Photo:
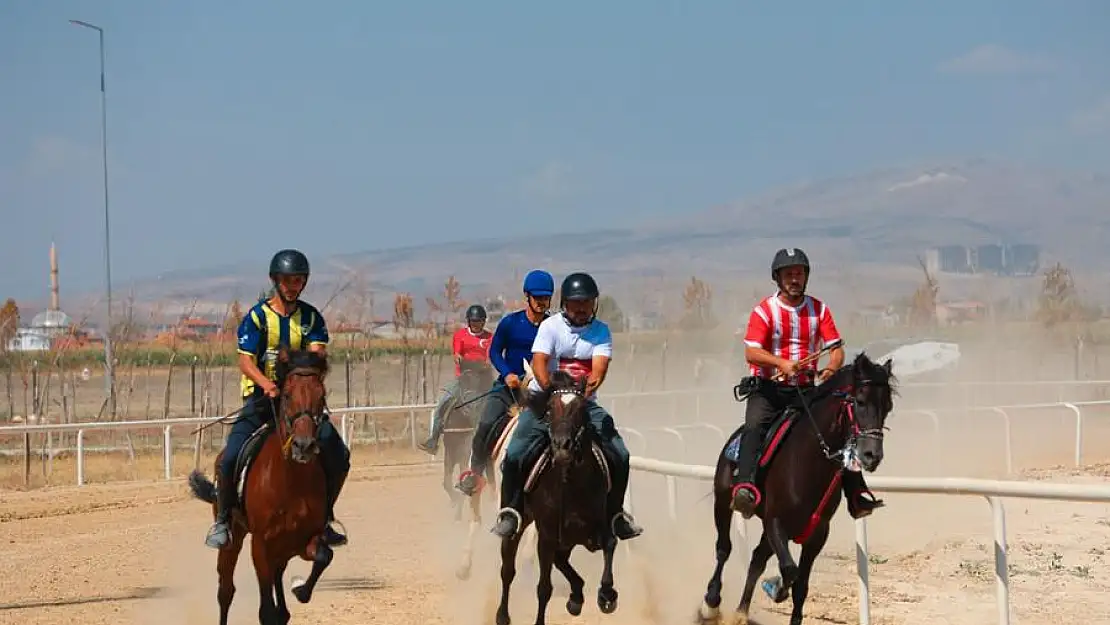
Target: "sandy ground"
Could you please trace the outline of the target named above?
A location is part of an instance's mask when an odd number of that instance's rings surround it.
[[[72,457],[57,457],[46,476],[38,463],[31,490],[23,489],[21,458],[0,464],[0,624],[40,625],[49,623],[181,625],[216,621],[216,554],[202,545],[211,516],[207,505],[190,498],[183,480],[161,481],[161,455],[157,447],[131,464],[125,456],[89,455],[87,487],[74,488]],[[452,522],[437,466],[413,451],[364,445],[354,449],[356,467],[337,509],[353,542],[339,551],[310,605],[292,604],[293,622],[491,625],[499,585],[496,541],[486,531],[493,515],[484,520],[471,580],[460,582],[454,576],[466,528]],[[1032,401],[1012,389],[995,393],[906,388],[890,421],[882,474],[986,477],[1107,483],[1110,457],[1110,408],[1084,408],[1084,470],[1070,469],[1075,437],[1074,414],[1059,408],[1010,412],[1013,473],[1007,476],[1003,421],[996,413],[958,409],[975,404]],[[917,623],[972,625],[997,622],[990,512],[982,498],[894,494],[869,524],[871,551],[872,623],[886,625]],[[580,551],[573,559],[588,583],[584,615],[572,620],[563,608],[568,588],[558,575],[547,622],[670,625],[691,623],[713,567],[714,537],[706,483],[680,483],[675,524],[670,521],[663,477],[636,473],[631,487],[636,514],[647,533],[619,552],[616,574],[621,606],[613,616],[600,616],[595,603],[601,556]],[[1006,500],[1013,622],[1018,624],[1110,622],[1110,506],[1016,500]],[[740,409],[725,390],[703,400],[653,398],[610,405],[622,429],[638,429],[648,441],[625,435],[634,454],[711,465],[721,442],[710,428],[684,429],[682,442],[660,428],[706,420],[728,432],[741,417]],[[853,526],[841,509],[825,552],[819,558],[807,607],[807,623],[858,623]],[[255,623],[258,598],[249,557],[240,558],[232,623]],[[514,585],[512,612],[515,623],[531,623],[535,613],[535,574],[524,565]],[[724,610],[727,615],[738,601],[746,565],[746,548],[740,537],[725,573]],[[786,624],[790,604],[774,605],[758,590],[752,614],[763,625]],[[192,452],[182,451],[174,456],[174,476],[182,476],[193,466]],[[909,409],[942,406],[938,431],[928,418]],[[309,564],[295,561],[286,576],[307,574]],[[208,471],[215,448],[203,447],[201,465]]]
[[[188,497],[184,483],[143,481],[3,493],[0,539],[6,546],[1,572],[0,623],[154,623],[168,625],[215,621],[217,612],[215,597],[215,555],[201,544],[210,519],[207,506]],[[453,576],[464,529],[452,523],[438,481],[437,465],[411,464],[357,468],[338,509],[353,542],[338,553],[311,605],[292,605],[293,622],[491,624],[497,589],[496,545],[492,537],[482,532],[472,580],[458,583]],[[904,495],[887,497],[888,507],[870,521],[873,622],[879,624],[926,623],[976,624],[996,622],[989,508],[978,498]],[[690,623],[712,568],[713,538],[704,485],[683,487],[677,525],[667,522],[662,478],[638,474],[634,483],[637,516],[648,532],[619,555],[616,574],[622,604],[613,616],[601,617],[593,601],[600,570],[600,556],[581,552],[574,559],[588,582],[585,613],[573,620],[563,609],[567,588],[560,579],[548,614],[550,623]],[[1110,623],[1110,571],[1105,550],[1110,542],[1110,506],[1008,500],[1009,549],[1014,623]],[[807,613],[811,623],[856,623],[857,606],[852,525],[842,512],[815,573]],[[258,596],[248,557],[238,567],[233,623],[254,623]],[[513,622],[530,622],[534,614],[534,573],[524,566],[513,588]],[[1105,483],[1110,467],[1095,465],[1081,471],[1064,469],[1030,472],[1024,478]],[[726,573],[724,609],[736,605],[746,563],[745,543],[739,542]],[[752,614],[764,625],[786,623],[789,603],[776,607],[758,592]],[[286,576],[307,574],[308,563],[295,562]]]

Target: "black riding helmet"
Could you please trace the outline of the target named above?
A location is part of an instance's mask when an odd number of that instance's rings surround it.
[[[294,300],[287,300],[278,287],[278,275],[304,275],[306,282],[310,273],[309,261],[303,253],[294,249],[284,249],[279,251],[272,257],[269,268],[269,276],[273,285],[273,291],[288,304],[292,304]]]
[[[792,266],[803,266],[807,279],[810,273],[810,263],[808,257],[803,250],[796,248],[784,248],[779,250],[775,255],[771,267],[771,272],[772,278],[777,284],[778,280],[778,273],[781,269]]]
[[[487,317],[486,309],[480,305],[475,304],[467,308],[465,315],[466,320],[468,323],[474,321],[486,321]]]
[[[283,249],[278,252],[272,257],[269,268],[269,274],[272,279],[281,274],[288,275],[296,275],[301,274],[308,276],[310,272],[309,262],[306,256],[300,251],[293,249]]]
[[[595,280],[589,274],[582,272],[576,272],[568,275],[563,280],[560,290],[560,307],[565,309],[565,302],[575,300],[595,300],[593,311],[587,323],[591,323],[596,316],[598,308],[599,289]],[[571,321],[564,311],[564,318],[569,322]]]

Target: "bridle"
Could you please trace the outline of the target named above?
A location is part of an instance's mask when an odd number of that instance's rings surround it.
[[[859,405],[858,391],[868,387],[886,386],[886,384],[877,383],[869,378],[864,377],[832,392],[832,397],[840,398],[840,406],[834,425],[840,425],[846,421],[850,428],[850,432],[842,448],[835,452],[830,449],[820,428],[800,387],[798,387],[799,398],[804,411],[813,425],[818,442],[826,459],[840,463],[846,468],[850,468],[858,464],[856,452],[859,439],[870,439],[882,441],[884,437],[883,427],[862,429],[856,416],[856,409]]]
[[[584,400],[585,396],[582,392],[575,388],[561,388],[552,391],[548,400],[549,405],[554,398],[559,397],[569,398],[562,400],[568,405],[576,399]],[[589,429],[580,425],[575,427],[574,434],[570,440],[570,444],[571,450],[575,451],[579,449],[582,436]]]
[[[319,413],[311,409],[304,409],[285,415],[285,409],[289,396],[285,388],[285,383],[291,376],[304,377],[308,376],[321,378],[322,372],[310,367],[299,367],[291,370],[287,373],[282,383],[281,404],[281,414],[275,409],[274,414],[280,419],[284,432],[282,444],[283,455],[288,459],[291,449],[293,438],[293,424],[302,417],[307,416],[313,421],[314,428],[318,428],[327,411],[326,394],[322,399],[323,405]],[[271,398],[272,407],[276,408],[273,404],[273,399]]]

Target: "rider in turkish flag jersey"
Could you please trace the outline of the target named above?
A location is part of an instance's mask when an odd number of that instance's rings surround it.
[[[732,507],[748,519],[752,516],[762,497],[755,484],[759,453],[772,422],[798,397],[798,387],[824,382],[842,366],[844,359],[843,342],[828,305],[806,294],[810,271],[809,259],[801,249],[792,248],[778,250],[771,265],[771,275],[779,288],[776,293],[760,302],[752,311],[744,338],[745,354],[755,381],[755,389],[747,398],[744,432],[735,471],[740,481],[734,489]],[[850,514],[856,518],[866,516],[884,503],[864,496],[869,494],[861,472],[844,470],[842,482]],[[819,341],[831,349],[829,365],[817,374],[814,364],[803,366],[798,362],[817,351]],[[785,379],[780,382],[772,379],[776,369]]]
[[[435,455],[445,422],[445,415],[449,413],[459,394],[459,380],[462,362],[472,362],[489,363],[489,348],[492,336],[485,326],[487,315],[485,309],[479,305],[471,305],[466,312],[467,327],[460,328],[454,333],[452,341],[452,351],[455,364],[455,378],[445,386],[444,392],[432,414],[429,439],[417,445],[429,454]]]
[[[560,368],[578,379],[585,378],[586,408],[591,427],[597,432],[611,470],[611,489],[607,498],[607,513],[614,536],[623,541],[639,536],[643,531],[622,508],[629,477],[629,453],[610,414],[596,402],[596,391],[604,381],[612,355],[612,336],[608,325],[596,318],[599,290],[593,278],[587,273],[572,273],[565,278],[560,289],[562,314],[550,316],[540,324],[532,349],[535,378],[528,384],[531,390],[538,391],[550,382],[550,373]],[[529,452],[546,444],[549,439],[548,425],[526,407],[520,414],[502,466],[501,508],[493,533],[504,538],[519,532],[524,486],[523,476]]]

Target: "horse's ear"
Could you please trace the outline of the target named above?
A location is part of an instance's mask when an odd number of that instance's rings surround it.
[[[576,380],[576,387],[579,393],[585,394],[586,390],[587,382],[587,376],[582,376]]]
[[[283,364],[288,364],[290,358],[289,353],[287,346],[283,345],[279,345],[277,352],[277,362]]]
[[[893,365],[892,358],[888,358],[881,366],[888,376],[892,376],[892,367]]]

